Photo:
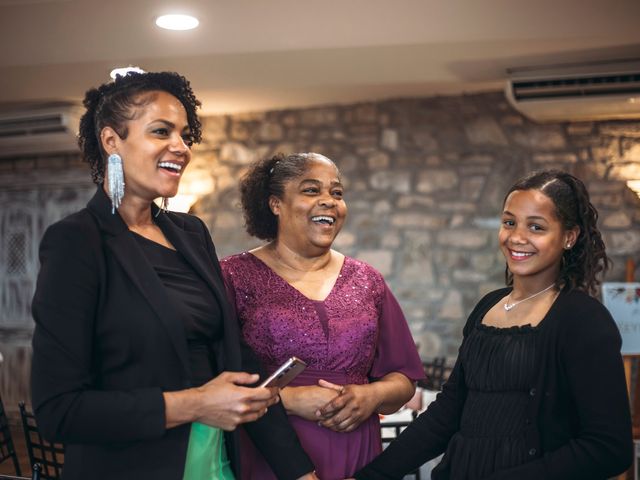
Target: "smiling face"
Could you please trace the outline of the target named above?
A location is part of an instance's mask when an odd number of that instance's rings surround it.
[[[111,127],[105,127],[100,135],[106,154],[117,153],[122,157],[125,185],[125,194],[124,201],[139,198],[149,202],[158,197],[173,197],[177,194],[180,178],[191,158],[188,121],[186,112],[180,101],[172,95],[163,91],[141,94],[142,105],[133,112],[133,119],[126,123],[128,135],[123,140]]]
[[[273,196],[269,200],[269,204],[272,211],[278,218],[278,241],[285,243],[288,247],[301,254],[312,253],[329,249],[343,225],[347,212],[346,204],[343,198],[343,189],[336,166],[327,159],[318,156],[310,159],[306,170],[301,176],[292,179],[285,184],[284,193],[281,199]]]
[[[504,205],[501,226],[498,236],[501,250],[507,262],[508,267],[514,277],[514,281],[519,281],[526,278],[533,280],[542,285],[548,285],[557,280],[560,269],[562,256],[565,248],[574,246],[578,234],[577,228],[570,230],[565,229],[556,214],[555,205],[551,199],[538,190],[517,190],[508,195]]]

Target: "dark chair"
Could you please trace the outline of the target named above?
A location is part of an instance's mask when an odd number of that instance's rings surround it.
[[[41,478],[41,468],[40,464],[36,463],[37,464],[33,464],[32,469],[32,475],[31,480],[40,480]]]
[[[22,475],[17,455],[11,433],[8,420],[4,406],[0,397],[0,464],[11,457],[17,477],[18,476]]]
[[[41,479],[40,474],[40,466],[39,464],[35,464],[32,469],[32,477],[13,476],[9,475],[0,474],[0,480],[39,480]]]
[[[386,423],[381,423],[381,434],[383,449],[396,438],[411,422],[390,422]],[[413,477],[417,480],[421,479],[420,471],[419,468],[408,474],[405,478],[409,477]]]
[[[62,469],[64,462],[64,445],[57,443],[53,443],[49,442],[42,437],[38,429],[33,413],[27,411],[24,402],[20,402],[19,405],[25,437],[30,463],[35,466],[37,463],[40,467],[39,476],[42,480],[53,480],[60,479],[62,475]]]
[[[418,384],[421,388],[438,391],[441,390],[442,386],[448,378],[451,371],[451,367],[448,367],[446,363],[446,357],[435,357],[430,361],[423,362],[423,368],[426,378],[426,379],[418,382]]]

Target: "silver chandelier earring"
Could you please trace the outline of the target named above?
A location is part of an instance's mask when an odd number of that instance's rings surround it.
[[[109,194],[112,204],[112,214],[115,214],[115,210],[118,209],[121,204],[124,193],[125,184],[123,172],[122,159],[116,152],[108,156],[108,186]]]
[[[158,217],[160,213],[167,213],[168,211],[169,203],[169,199],[166,197],[162,197],[160,207],[157,213],[156,213],[155,217]]]

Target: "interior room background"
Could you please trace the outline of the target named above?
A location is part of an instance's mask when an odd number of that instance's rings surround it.
[[[183,179],[182,189],[196,196],[191,211],[203,219],[210,227],[220,258],[259,245],[245,234],[239,202],[238,181],[251,161],[280,152],[316,151],[333,159],[340,168],[345,183],[349,217],[334,247],[345,254],[364,260],[381,271],[400,302],[423,357],[443,356],[455,357],[466,315],[482,294],[504,284],[504,262],[497,248],[497,231],[504,192],[517,177],[537,168],[561,168],[585,180],[597,208],[614,269],[606,275],[606,281],[624,281],[626,259],[640,260],[640,198],[626,186],[626,179],[640,178],[640,121],[534,123],[512,109],[500,91],[469,95],[429,97],[245,114],[204,117],[204,142],[195,148],[193,158]],[[84,206],[94,191],[88,166],[81,162],[77,153],[0,158],[0,351],[5,359],[0,370],[0,390],[5,406],[12,411],[20,400],[29,398],[30,341],[33,325],[29,308],[38,269],[38,244],[47,225]]]

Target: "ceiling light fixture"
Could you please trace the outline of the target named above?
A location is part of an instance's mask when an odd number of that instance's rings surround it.
[[[124,76],[128,73],[131,72],[142,73],[146,73],[144,70],[139,67],[135,66],[130,66],[126,67],[118,67],[113,69],[110,73],[110,76],[114,81],[117,75]]]
[[[199,24],[199,20],[195,17],[189,15],[179,14],[171,14],[167,15],[158,16],[155,22],[158,27],[170,30],[188,30],[195,29]]]

